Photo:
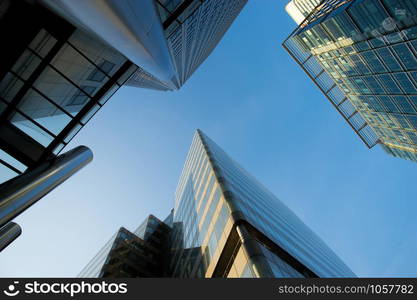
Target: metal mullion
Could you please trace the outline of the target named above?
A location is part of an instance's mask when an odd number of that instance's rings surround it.
[[[86,92],[79,86],[59,70],[54,66],[50,63],[49,62],[47,66],[48,66],[55,71],[60,75],[66,80],[69,82],[75,87],[81,91],[88,97],[91,99],[92,96],[91,96]],[[34,52],[35,54],[39,56],[38,54]],[[31,51],[33,51],[32,49]]]
[[[335,68],[333,63],[333,65],[328,63],[328,64],[332,70],[336,72],[340,77],[336,79],[340,79],[344,80],[341,78],[345,78],[342,76],[345,75],[347,79],[347,77],[346,74],[341,75],[343,74],[340,72],[339,71],[336,67]],[[319,60],[318,60],[320,64],[323,68],[324,69],[325,69],[322,64],[321,64]],[[335,62],[334,61],[334,60],[329,59],[329,61]],[[331,74],[330,72],[327,73]],[[333,77],[332,77],[333,79],[335,78]],[[339,64],[338,66],[340,67]]]
[[[415,39],[409,39],[405,42],[408,43],[411,48],[414,55],[416,55],[417,58],[417,49],[414,45],[413,46],[411,42],[415,41],[416,40],[417,40],[417,38]],[[416,28],[417,26],[417,25],[415,26]]]
[[[56,55],[60,50],[64,44],[66,39],[71,35],[73,31],[71,31],[65,36],[58,40],[45,57],[41,61],[40,63],[25,82],[22,87],[13,98],[10,102],[6,110],[1,113],[0,118],[0,122],[7,120],[13,109],[15,107],[19,104],[22,99],[29,89],[33,86],[34,82],[38,79],[40,75],[45,69],[49,64],[49,63]]]
[[[385,109],[384,111],[377,111],[380,112],[391,112],[387,106],[380,100],[379,96],[373,96],[371,97],[375,97],[375,99],[380,106],[381,107]],[[394,106],[398,108],[396,109],[399,109],[395,103],[394,102]],[[373,110],[376,111],[378,110]],[[387,97],[389,97],[388,95]]]
[[[372,94],[374,93],[370,94],[360,94],[356,93],[352,95],[367,96],[406,96],[410,95],[413,96],[417,96],[416,94]]]
[[[414,84],[417,86],[417,78],[415,79],[411,76],[410,76],[413,83]],[[410,72],[415,72],[417,75],[417,71],[412,71]],[[411,71],[407,72],[407,75],[409,72]]]
[[[48,129],[36,121],[31,117],[29,116],[17,107],[13,107],[15,108],[12,110],[16,111],[22,115],[31,122],[33,123],[48,134],[55,138],[57,136],[54,134]],[[0,101],[6,104],[8,103],[1,97],[0,96]]]
[[[22,115],[31,122],[33,123],[48,134],[52,136],[53,138],[57,138],[55,137],[58,136],[53,133],[48,129],[42,125],[40,124],[31,117],[29,116],[25,113],[16,107],[14,110]]]
[[[388,74],[391,74],[403,72],[405,71],[391,71],[389,72],[379,73],[375,72],[370,74],[366,74],[354,75],[347,76],[347,78],[359,78],[367,76],[372,76]]]
[[[94,62],[80,50],[74,46],[71,42],[67,41],[67,44],[71,47],[78,53],[94,66],[103,73],[104,73],[108,80],[111,76],[111,75],[106,72]]]
[[[61,110],[67,115],[72,118],[74,117],[62,107],[60,106],[47,96],[37,88],[36,87],[32,85],[31,88],[32,89],[39,93],[41,96],[45,98],[46,101],[50,103],[54,106],[60,110]],[[11,70],[9,72],[11,73],[19,79],[22,80],[24,79],[18,75],[18,74]],[[16,108],[17,110],[17,105]]]
[[[178,19],[185,10],[192,4],[193,0],[185,0],[178,6],[162,24],[162,26],[164,30],[168,28],[173,22],[177,21],[181,24],[185,22],[186,20],[185,18],[184,22],[180,22]],[[195,12],[193,11],[190,15],[191,15]],[[199,8],[200,6],[196,7]]]
[[[325,94],[325,96],[328,100],[335,108],[344,119],[365,144],[368,148],[372,148],[375,144],[371,146],[364,137],[362,137],[359,133],[354,127],[352,123],[351,123],[349,119],[347,119],[337,106],[332,102],[328,95]],[[289,54],[299,65],[310,78],[316,85],[320,90],[323,94],[325,92],[324,91],[316,81],[315,79],[306,69],[296,58],[292,52],[288,49],[284,42],[283,44],[282,44],[284,48]],[[365,119],[365,123],[367,123]]]
[[[410,74],[410,71],[406,71],[404,71],[404,73],[414,87],[416,90],[417,88],[417,83]],[[406,95],[411,95],[407,93]],[[411,72],[415,72],[413,71],[411,71]],[[416,71],[417,73],[417,70]]]
[[[65,127],[57,136],[57,138],[51,142],[47,148],[41,158],[46,158],[53,149],[63,142],[71,130],[73,130],[76,124],[80,124],[82,126],[86,125],[81,123],[81,119],[89,113],[92,108],[97,104],[98,104],[102,107],[99,103],[99,101],[105,94],[117,81],[133,64],[132,62],[126,61],[115,73],[97,92],[86,104],[77,114]]]
[[[393,81],[395,82],[399,89],[403,91],[403,94],[399,95],[394,95],[396,96],[400,96],[413,95],[417,95],[417,94],[410,94],[406,92],[405,91],[405,90],[401,85],[397,79],[396,80],[395,76],[392,76]],[[401,73],[403,73],[404,73],[409,80],[410,80],[411,84],[413,84],[414,85],[413,81],[409,79],[411,78],[409,76],[408,78],[407,72],[402,72]],[[400,73],[401,72],[398,72],[397,73]],[[393,74],[397,74],[395,73],[393,73]],[[413,87],[417,88],[415,86]]]
[[[350,55],[341,55],[341,57],[347,61],[349,64],[350,62],[349,66],[358,74],[360,74],[360,72],[358,68],[356,67],[354,62],[350,57]],[[360,56],[359,59],[361,59]]]
[[[337,86],[336,82],[333,81],[335,80],[331,80],[335,83],[324,93],[327,94],[336,86]]]
[[[0,159],[0,163],[4,165],[6,167],[10,169],[20,175],[20,174],[24,173],[13,166],[2,159]],[[27,167],[26,164],[25,166]]]
[[[388,70],[390,70],[389,66],[385,63],[383,59],[380,55],[376,50],[381,49],[385,48],[384,47],[380,47],[378,48],[374,48],[371,50],[369,51],[373,51],[374,54],[383,66]],[[385,47],[391,54],[392,56],[393,54],[389,48],[390,47],[385,46]],[[389,71],[392,72],[394,71]],[[394,56],[395,58],[395,55]]]
[[[363,79],[363,83],[373,94],[373,91],[370,87],[366,81],[366,80]],[[360,95],[373,95],[371,94],[365,94],[361,93],[363,94],[357,94]],[[357,85],[359,89],[360,91],[359,85]],[[371,76],[369,75],[364,75],[367,76]]]
[[[365,128],[366,126],[370,126],[366,121],[365,122],[358,130],[358,132],[359,132]]]
[[[326,73],[326,71],[321,65],[322,69],[315,77],[314,75],[314,79],[316,79],[321,76],[325,71]]]
[[[346,118],[349,120],[358,113],[358,109],[357,111],[355,107],[354,106],[355,110],[349,117]],[[365,124],[367,123],[366,120],[364,120]]]
[[[394,48],[392,51],[394,56],[398,61],[403,69],[406,70],[407,68],[395,50]],[[413,51],[407,43],[408,42],[404,41],[402,42],[397,44],[393,44],[395,45],[404,44],[407,49],[413,54],[417,61],[417,58]],[[410,70],[413,71],[417,71],[417,70]],[[405,70],[404,72],[406,72]],[[390,46],[391,48],[391,45]]]
[[[411,106],[412,107],[417,111],[417,105],[415,104],[414,103],[410,98],[409,95],[406,95],[407,100]]]
[[[344,102],[348,100],[348,96],[347,98],[346,94],[344,98],[339,104],[335,105],[339,108]]]
[[[400,73],[405,73],[407,77],[414,85],[412,78],[410,79],[410,77],[406,71],[396,71],[394,72],[378,73],[367,75],[358,75],[350,77],[348,78],[359,78],[367,76],[373,76],[374,78],[382,87],[387,93],[388,94],[377,94],[379,95],[396,96],[413,95],[417,95],[417,94],[412,94],[406,93],[398,82],[398,80],[393,76],[391,76],[392,79],[397,86],[402,92],[403,90],[403,94],[395,94],[389,93],[384,84],[380,80],[377,75],[390,75]],[[378,95],[372,94],[367,94],[370,95],[376,96]],[[365,84],[369,87],[365,81]]]

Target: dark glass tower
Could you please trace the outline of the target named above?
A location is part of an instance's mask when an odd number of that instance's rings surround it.
[[[218,146],[199,130],[195,135],[177,187],[172,221],[165,221],[171,227],[170,236],[170,257],[167,272],[171,277],[204,278],[213,277],[355,277],[352,272],[323,241],[278,199],[234,161]]]
[[[80,272],[79,277],[167,277],[169,250],[169,236],[171,229],[168,222],[169,218],[163,222],[151,214],[133,233],[122,227],[119,230],[106,244],[85,268]]]
[[[390,154],[417,162],[417,11],[417,3],[413,0],[334,0],[321,2],[283,44],[292,56],[307,73],[369,148],[379,144]]]

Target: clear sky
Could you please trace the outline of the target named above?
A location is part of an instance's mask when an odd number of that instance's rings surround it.
[[[66,150],[82,144],[89,146],[95,154],[94,161],[16,219],[23,229],[23,235],[0,254],[0,277],[74,277],[81,270],[121,225],[133,230],[150,213],[164,219],[173,206],[175,188],[195,129],[200,128],[231,156],[269,188],[329,245],[358,276],[417,276],[417,270],[417,216],[417,191],[416,178],[417,164],[388,156],[378,146],[369,151],[342,118],[298,66],[281,47],[281,43],[296,26],[285,13],[283,0],[251,0],[247,5],[213,53],[179,92],[162,92],[126,87],[121,88],[118,92],[77,136]]]

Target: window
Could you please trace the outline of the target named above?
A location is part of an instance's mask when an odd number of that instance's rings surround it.
[[[86,103],[88,101],[89,97],[83,91],[79,90],[77,90],[73,96],[67,104],[67,106],[78,105],[82,105]],[[92,94],[96,88],[97,87],[89,86],[81,86],[82,89],[89,94]]]
[[[408,70],[413,70],[417,69],[417,60],[413,54],[408,47],[404,44],[400,44],[392,47],[396,53],[399,58],[401,58],[401,61],[407,69]]]
[[[387,67],[388,67],[390,71],[402,71],[402,69],[396,58],[395,58],[391,52],[388,48],[382,48],[375,51],[377,51],[377,52],[380,56]]]
[[[104,59],[103,60],[98,66],[98,68],[96,67],[90,74],[87,79],[92,81],[101,82],[107,76],[101,71],[103,71],[107,74],[114,68],[115,64],[111,62]]]
[[[406,74],[407,73],[397,73],[392,75],[394,76],[394,77],[397,81],[403,90],[407,93],[412,94],[416,94],[417,92],[417,90]]]
[[[368,66],[372,69],[371,70],[377,73],[381,73],[386,71],[385,67],[383,66],[381,62],[372,50],[367,52],[363,52],[362,55],[364,61],[367,62]]]
[[[380,80],[387,91],[388,93],[393,94],[402,94],[401,90],[399,88],[395,82],[389,74],[378,75],[379,80]]]
[[[416,114],[416,111],[411,104],[410,104],[405,96],[393,96],[393,98],[395,102],[401,109],[404,113],[407,113]]]

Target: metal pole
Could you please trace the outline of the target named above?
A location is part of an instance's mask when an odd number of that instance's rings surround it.
[[[0,185],[0,227],[6,224],[55,188],[91,161],[93,157],[92,151],[87,147],[83,146],[79,146],[49,161],[43,163],[37,167],[22,174]]]
[[[12,242],[18,237],[20,236],[22,232],[21,227],[17,224],[13,222],[11,222],[6,225],[0,228],[0,252],[3,250]]]

